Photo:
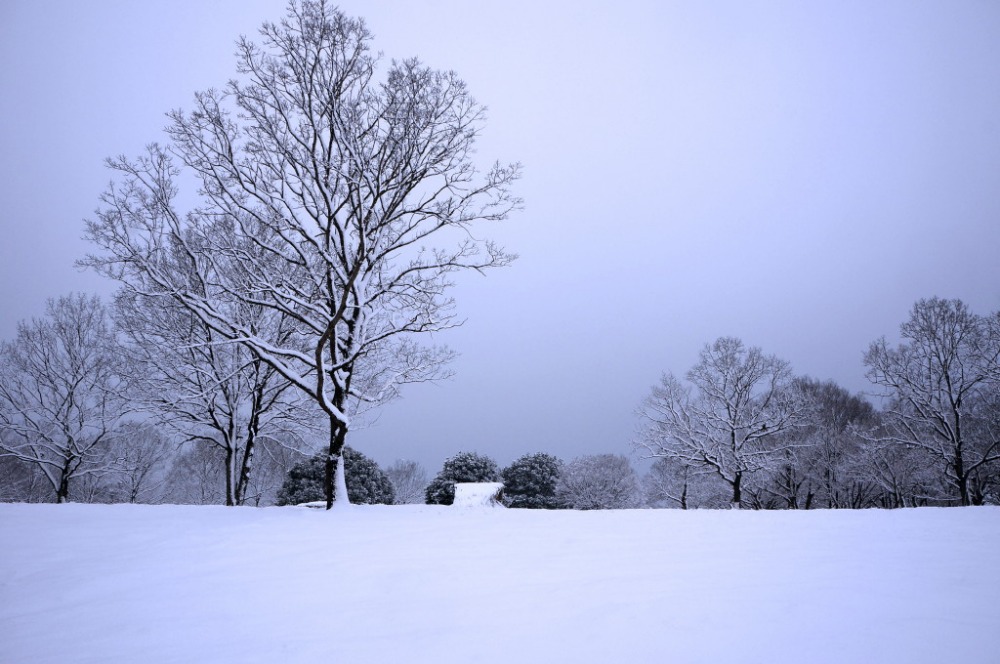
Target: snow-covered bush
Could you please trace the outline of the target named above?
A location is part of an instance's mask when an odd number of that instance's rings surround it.
[[[392,484],[388,477],[374,461],[350,447],[344,447],[344,453],[347,489],[350,502],[354,504],[393,504],[395,495]],[[278,494],[277,505],[291,505],[324,500],[325,454],[321,452],[305,461],[295,465],[289,472],[287,478]]]
[[[444,464],[442,469],[426,489],[425,497],[428,504],[452,505],[454,500],[456,482],[499,482],[501,478],[496,462],[492,459],[486,456],[471,452],[463,452],[447,459]]]
[[[637,507],[641,504],[639,483],[636,474],[627,458],[622,455],[603,454],[578,457],[564,467],[557,483],[556,497],[564,507],[581,510],[604,509],[624,509]]]
[[[537,453],[522,456],[501,472],[504,485],[505,504],[509,507],[518,508],[556,509],[560,506],[556,497],[556,485],[563,463],[560,459],[545,453]]]

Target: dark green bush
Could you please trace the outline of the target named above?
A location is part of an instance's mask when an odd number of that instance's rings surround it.
[[[504,485],[505,504],[510,508],[556,509],[561,506],[556,497],[556,486],[563,463],[557,458],[544,452],[522,456],[501,472]]]
[[[394,489],[388,477],[374,461],[350,447],[345,447],[343,453],[346,465],[346,479],[349,501],[354,504],[392,504],[394,500]],[[291,505],[324,500],[325,452],[321,452],[305,461],[295,465],[290,471],[277,497],[277,505]]]

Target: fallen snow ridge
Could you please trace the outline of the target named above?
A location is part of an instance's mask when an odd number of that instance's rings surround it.
[[[255,508],[2,504],[0,508],[0,663],[321,662],[600,662],[889,663],[996,662],[1000,644],[995,601],[1000,587],[1000,508],[782,512],[638,510],[616,511],[467,510],[433,506],[355,507],[335,513],[301,508]]]

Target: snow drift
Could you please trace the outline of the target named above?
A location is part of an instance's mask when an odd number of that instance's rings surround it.
[[[995,602],[1000,586],[1000,507],[874,511],[749,512],[468,510],[433,506],[360,506],[334,513],[298,508],[243,508],[0,504],[0,662],[23,662],[435,662],[907,662],[995,661],[1000,648]]]
[[[479,482],[475,483],[455,483],[455,495],[453,506],[458,507],[504,507],[499,499],[504,485],[499,482]]]

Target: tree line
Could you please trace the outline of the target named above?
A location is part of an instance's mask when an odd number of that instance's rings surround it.
[[[929,505],[975,505],[1000,502],[1000,312],[978,316],[959,300],[932,298],[917,301],[900,329],[901,342],[897,346],[882,338],[872,343],[863,357],[868,379],[879,389],[880,408],[834,384],[794,376],[788,363],[732,337],[721,338],[703,348],[698,361],[682,379],[666,372],[638,410],[642,423],[633,445],[645,456],[654,459],[652,490],[663,504],[685,508],[729,505],[757,508],[851,508]]]
[[[918,301],[901,327],[901,344],[873,341],[863,358],[870,381],[881,390],[881,407],[833,383],[794,376],[788,363],[729,336],[706,345],[684,381],[667,372],[638,409],[640,425],[632,446],[639,455],[655,461],[641,479],[626,456],[619,454],[584,455],[567,462],[547,453],[524,455],[502,471],[491,457],[466,451],[448,459],[433,479],[414,461],[398,461],[384,470],[360,452],[345,447],[346,491],[352,502],[451,504],[457,482],[504,482],[504,501],[509,507],[595,509],[648,507],[790,509],[1000,504],[1000,313],[977,316],[962,301],[933,298]],[[153,502],[242,505],[292,504],[325,500],[326,452],[314,453],[323,434],[323,413],[251,357],[240,359],[241,346],[170,343],[172,311],[154,307],[142,314],[134,297],[120,294],[109,308],[96,297],[76,294],[50,300],[44,317],[20,324],[15,339],[0,343],[0,499],[28,501]]]

